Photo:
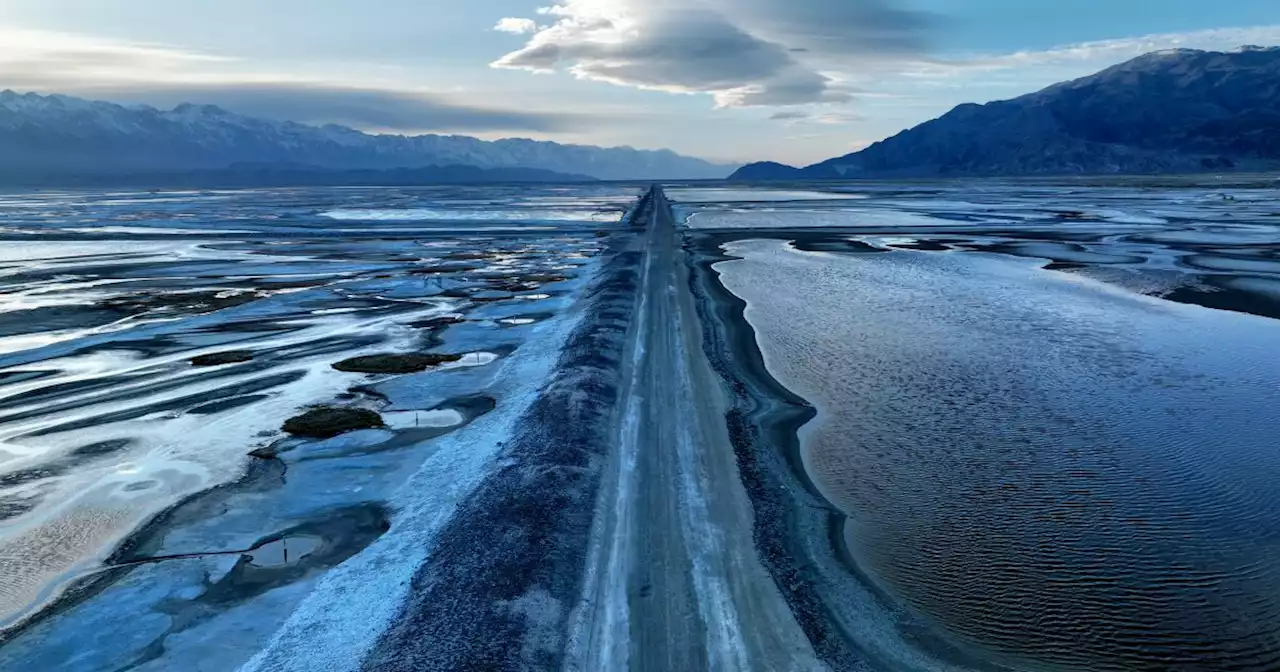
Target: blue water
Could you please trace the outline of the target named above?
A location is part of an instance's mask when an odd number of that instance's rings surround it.
[[[585,281],[603,242],[596,234],[615,226],[638,193],[629,187],[533,187],[294,189],[153,193],[37,191],[0,195],[0,629],[34,613],[70,581],[92,571],[128,534],[158,512],[189,496],[241,477],[251,460],[246,453],[280,439],[280,424],[307,405],[335,401],[385,407],[386,400],[360,398],[348,391],[371,377],[335,371],[331,364],[352,356],[437,349],[468,356],[458,366],[487,363],[518,346],[538,322],[553,316]],[[191,357],[228,350],[250,350],[254,361],[212,368],[193,367]],[[412,414],[435,409],[410,403],[397,410]],[[388,425],[418,424],[389,414]],[[443,316],[455,325],[434,328],[430,322]],[[253,528],[248,541],[274,530]]]
[[[805,463],[820,491],[847,516],[844,539],[859,575],[890,602],[881,622],[868,621],[854,632],[855,643],[884,660],[908,661],[919,642],[904,630],[896,641],[872,635],[908,614],[967,656],[961,665],[934,659],[936,669],[965,669],[978,660],[1018,670],[1280,670],[1280,383],[1280,321],[1257,315],[1186,305],[1159,298],[1168,288],[1203,282],[1203,264],[1185,263],[1189,253],[1258,261],[1246,271],[1265,286],[1279,228],[1266,224],[1211,225],[1193,220],[1145,225],[1123,237],[1096,221],[1102,233],[1090,239],[1087,223],[1067,222],[1057,232],[1073,231],[1089,245],[1063,272],[1043,269],[1062,244],[969,224],[967,234],[885,226],[869,232],[832,203],[828,226],[884,251],[805,252],[809,233],[774,233],[753,240],[749,230],[725,248],[739,259],[716,265],[727,288],[748,301],[747,314],[773,376],[818,408],[818,417],[801,431]],[[1190,237],[1213,226],[1214,247],[1182,248],[1135,241]],[[1087,203],[1122,196],[1104,191],[1057,198]],[[753,209],[731,202],[735,227],[750,224]],[[1187,193],[1138,194],[1151,202],[1189,201]],[[757,228],[774,228],[785,214],[770,210]],[[998,255],[973,242],[1015,242]],[[946,245],[932,251],[902,248],[940,239]],[[1053,222],[1040,222],[1032,232],[1054,232]],[[972,201],[982,194],[955,194],[954,201]],[[1250,206],[1265,213],[1275,201]],[[866,600],[862,594],[828,598]]]

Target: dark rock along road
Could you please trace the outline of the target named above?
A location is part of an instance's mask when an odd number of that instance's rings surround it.
[[[503,451],[503,466],[482,485],[439,536],[433,558],[415,578],[410,602],[364,663],[368,670],[452,669],[687,670],[797,670],[825,669],[756,550],[753,506],[743,484],[726,422],[727,403],[722,383],[703,352],[703,335],[684,251],[664,194],[654,187],[633,215],[631,234],[616,237],[614,256],[589,294],[589,311],[569,342],[553,380],[523,419],[518,434]]]

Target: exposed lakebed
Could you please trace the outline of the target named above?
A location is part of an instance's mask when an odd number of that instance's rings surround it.
[[[25,193],[0,198],[0,669],[748,669],[995,670],[1276,669],[1280,635],[1280,492],[1277,483],[1280,209],[1271,179],[1177,180],[988,181],[669,189],[681,229],[663,192],[609,186],[272,190],[177,194]]]

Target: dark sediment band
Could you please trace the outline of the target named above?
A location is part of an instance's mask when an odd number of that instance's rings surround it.
[[[703,330],[704,352],[731,396],[726,420],[745,488],[752,501],[755,513],[755,540],[763,561],[820,658],[836,669],[851,669],[866,658],[853,647],[850,636],[838,629],[819,594],[818,584],[801,559],[808,553],[796,543],[793,520],[799,509],[826,506],[800,465],[797,430],[816,416],[813,407],[769,376],[751,330],[743,315],[747,303],[723,287],[712,265],[731,259],[720,250],[726,236],[689,234],[685,237],[692,265],[690,287],[696,299]],[[817,515],[826,517],[835,538],[843,516],[832,509]],[[802,496],[792,487],[798,479],[803,485]]]
[[[1225,285],[1218,276],[1206,276],[1199,279],[1202,287],[1181,287],[1160,296],[1165,300],[1216,309],[1253,315],[1275,319],[1280,319],[1280,298],[1272,295],[1246,291]]]
[[[901,605],[866,577],[848,552],[844,531],[846,517],[820,493],[804,467],[798,430],[817,416],[814,407],[777,381],[766,367],[752,327],[745,317],[746,302],[723,286],[713,265],[737,258],[725,254],[723,245],[738,240],[773,238],[794,241],[798,249],[822,249],[831,242],[831,233],[776,232],[761,236],[757,231],[714,232],[689,230],[684,235],[692,269],[690,281],[703,327],[704,351],[729,394],[730,408],[725,415],[744,484],[755,511],[755,539],[761,558],[820,658],[834,669],[893,669],[897,666],[882,653],[860,645],[853,624],[840,605],[842,591],[852,582],[877,602],[876,608],[895,620],[903,640],[919,648],[926,658],[932,657],[973,670],[999,672],[1005,668],[979,660],[939,637],[933,626],[902,610]]]

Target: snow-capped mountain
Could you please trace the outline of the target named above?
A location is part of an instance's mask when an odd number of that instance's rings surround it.
[[[412,168],[461,165],[488,168],[520,168],[589,175],[601,179],[689,179],[725,177],[734,168],[676,154],[667,150],[638,150],[628,147],[608,148],[521,139],[487,141],[465,136],[437,135],[373,135],[333,124],[320,127],[248,117],[215,106],[184,104],[167,111],[145,106],[126,106],[59,95],[20,94],[0,91],[0,173],[23,173],[49,176],[222,169],[239,164],[282,164],[339,170]]]
[[[1280,166],[1280,48],[1248,46],[1228,52],[1175,49],[1150,53],[1083,78],[1058,84],[1012,100],[959,106],[947,114],[857,152],[800,169],[769,163],[750,164],[733,176],[742,180],[796,179],[840,179],[850,177],[922,177],[954,175],[1009,175],[1152,173],[1238,170],[1273,170]]]

